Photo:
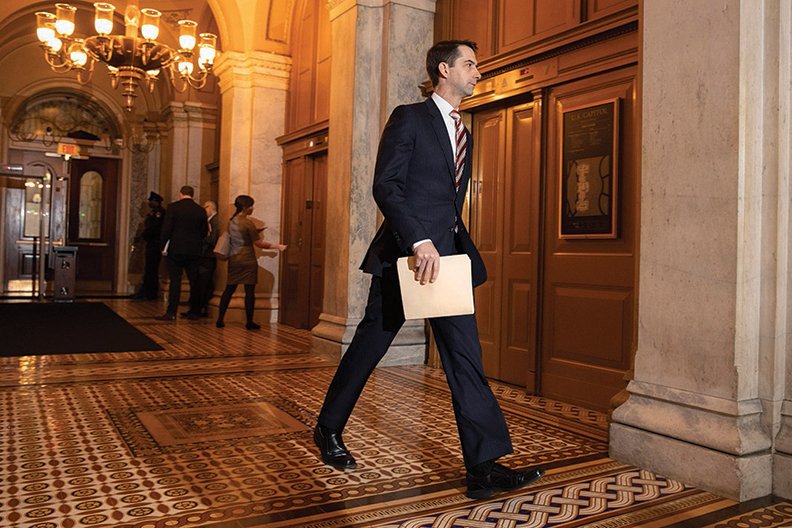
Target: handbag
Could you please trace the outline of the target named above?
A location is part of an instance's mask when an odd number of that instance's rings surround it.
[[[230,256],[231,250],[230,243],[230,239],[227,230],[219,235],[217,242],[213,250],[214,255],[221,260],[227,260]]]

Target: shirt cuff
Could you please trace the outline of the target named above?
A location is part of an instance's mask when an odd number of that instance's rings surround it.
[[[429,242],[432,240],[430,239],[424,239],[416,242],[412,245],[412,249],[413,251],[420,245],[424,243]]]

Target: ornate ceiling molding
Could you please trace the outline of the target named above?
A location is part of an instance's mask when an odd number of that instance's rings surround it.
[[[236,52],[227,52],[222,54],[215,66],[214,72],[218,79],[221,93],[233,87],[262,87],[288,90],[292,65],[292,58],[272,53],[255,51],[246,53]]]
[[[347,11],[356,7],[381,8],[388,6],[389,4],[398,5],[424,11],[431,13],[435,13],[436,9],[436,0],[326,0],[330,11],[330,19],[333,20]]]

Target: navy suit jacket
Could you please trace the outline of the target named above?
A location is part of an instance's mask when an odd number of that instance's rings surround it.
[[[429,98],[424,102],[400,106],[394,109],[381,136],[374,175],[373,194],[384,219],[367,251],[360,269],[376,276],[382,276],[383,270],[393,266],[398,258],[412,254],[412,245],[419,240],[430,239],[441,256],[465,253],[471,258],[473,286],[486,282],[486,269],[479,253],[472,241],[463,222],[461,212],[472,170],[472,136],[467,132],[467,149],[462,178],[458,192],[455,188],[454,159],[450,140],[442,115],[433,100]]]
[[[201,256],[203,243],[208,231],[208,224],[205,209],[188,197],[169,204],[166,210],[164,222],[160,237],[160,244],[163,249],[169,240],[168,255]]]

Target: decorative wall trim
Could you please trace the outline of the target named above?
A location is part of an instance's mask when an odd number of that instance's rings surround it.
[[[221,94],[231,88],[246,88],[259,87],[279,89],[285,91],[289,88],[292,59],[286,56],[265,52],[225,52],[219,58],[214,68],[215,74],[218,78]]]
[[[634,21],[614,29],[597,34],[570,44],[564,45],[546,52],[536,54],[494,69],[483,72],[480,82],[498,76],[498,75],[522,68],[534,64],[600,43],[638,30],[638,22]]]
[[[328,5],[330,12],[330,20],[337,18],[346,12],[356,7],[381,8],[385,7],[390,4],[397,5],[429,12],[434,14],[436,10],[436,0],[328,0]]]
[[[684,405],[686,407],[704,410],[726,415],[737,416],[762,413],[762,405],[760,399],[753,399],[738,401],[689,391],[640,381],[632,380],[629,384],[628,389],[630,393],[662,401]]]

